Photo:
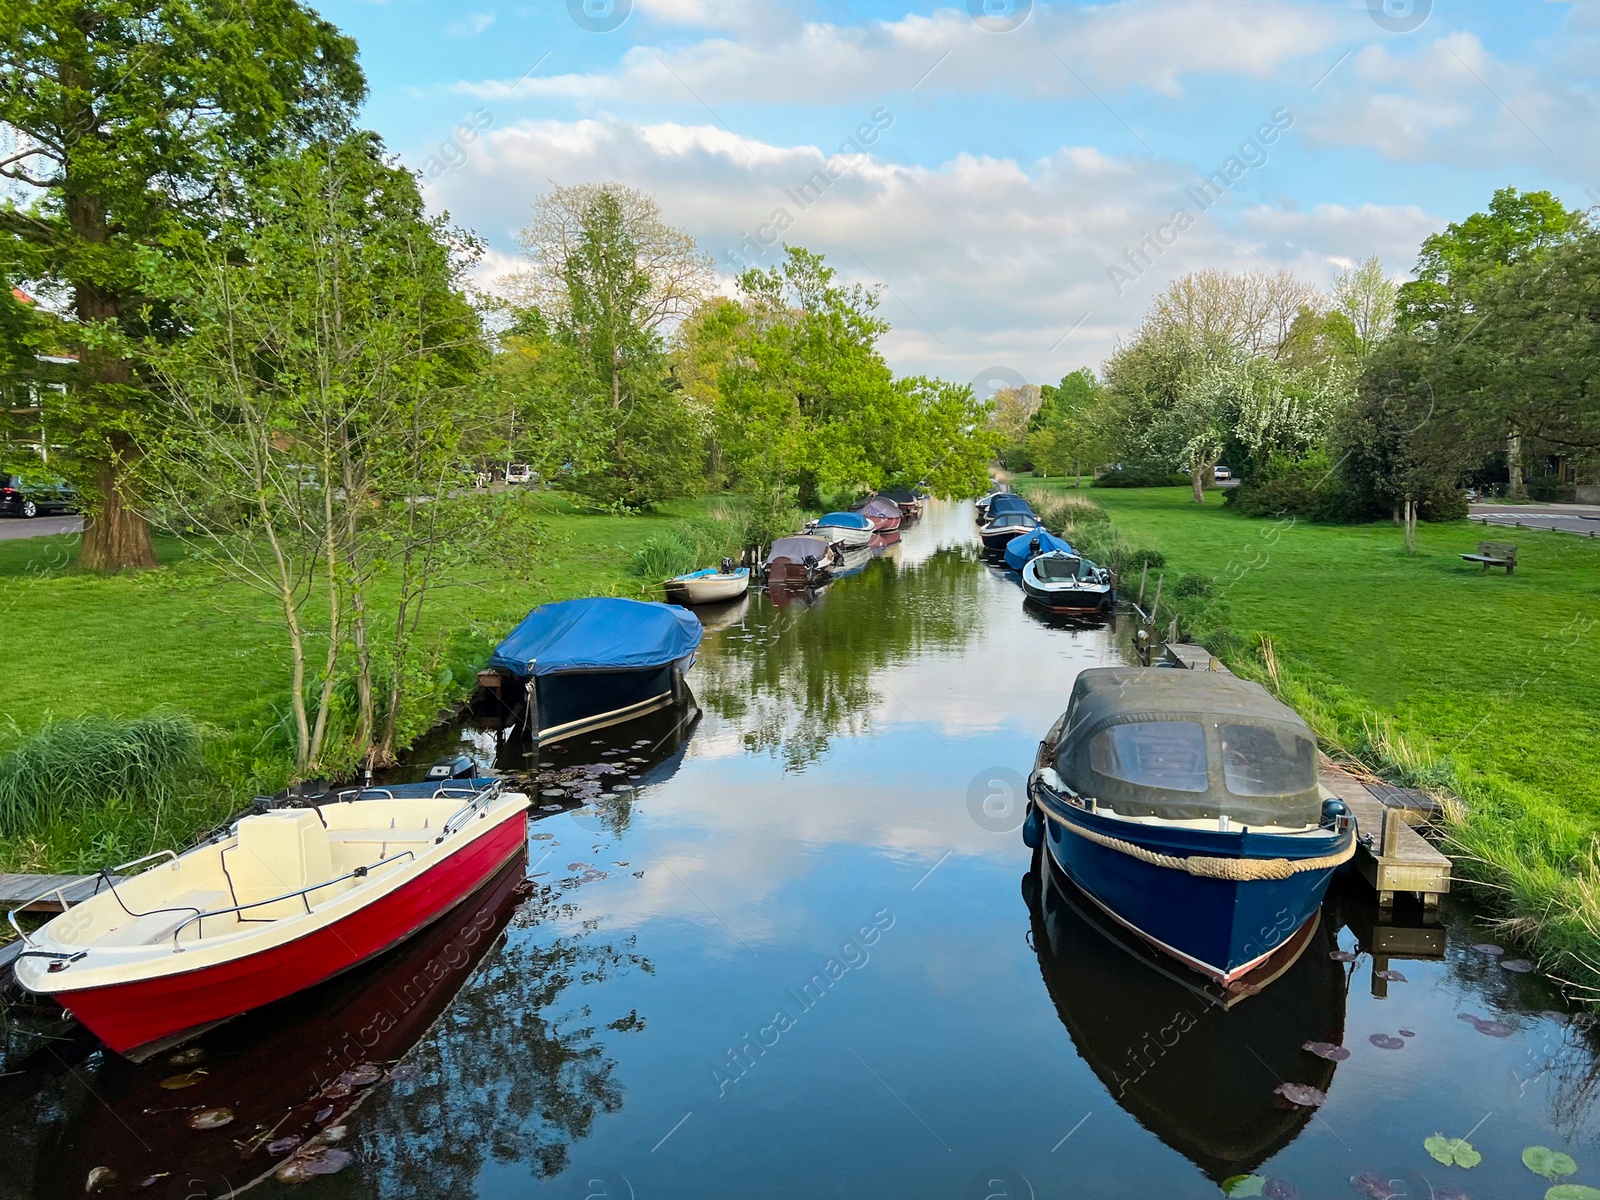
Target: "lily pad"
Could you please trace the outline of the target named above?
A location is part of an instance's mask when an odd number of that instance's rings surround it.
[[[1403,1191],[1396,1189],[1390,1181],[1374,1173],[1368,1172],[1350,1177],[1350,1184],[1361,1195],[1371,1200],[1393,1200],[1404,1195]]]
[[[92,1169],[88,1174],[85,1186],[85,1193],[95,1193],[107,1190],[116,1184],[118,1177],[115,1171],[108,1167],[99,1166]]]
[[[402,1081],[418,1077],[421,1072],[417,1064],[402,1064],[395,1066],[388,1075],[392,1081]]]
[[[365,1087],[378,1082],[383,1076],[383,1069],[371,1063],[362,1063],[339,1076],[339,1081],[353,1087]]]
[[[1600,1189],[1585,1185],[1569,1184],[1555,1185],[1545,1192],[1545,1200],[1600,1200]]]
[[[1351,1054],[1350,1050],[1343,1046],[1326,1042],[1308,1041],[1301,1046],[1303,1050],[1326,1060],[1336,1062],[1343,1061],[1349,1058]]]
[[[1263,1197],[1267,1180],[1260,1176],[1244,1174],[1234,1176],[1221,1183],[1223,1194],[1231,1198],[1240,1197]]]
[[[303,1156],[303,1161],[312,1175],[330,1175],[341,1171],[353,1161],[353,1157],[349,1152],[334,1148],[324,1148]]]
[[[1482,1160],[1482,1156],[1473,1146],[1462,1138],[1448,1138],[1441,1134],[1436,1134],[1424,1140],[1424,1147],[1433,1158],[1446,1165],[1454,1165],[1466,1168],[1476,1167]]]
[[[300,1184],[309,1182],[316,1177],[315,1172],[311,1171],[305,1160],[298,1157],[294,1157],[287,1160],[275,1170],[274,1177],[280,1182],[287,1184]]]
[[[1326,1094],[1318,1089],[1304,1084],[1284,1082],[1272,1090],[1293,1105],[1312,1108],[1319,1107],[1326,1102]]]
[[[1577,1165],[1569,1155],[1540,1145],[1526,1147],[1521,1154],[1522,1162],[1530,1171],[1553,1181],[1576,1173]]]
[[[1289,1181],[1283,1179],[1276,1178],[1268,1180],[1263,1193],[1264,1200],[1299,1200],[1300,1194],[1295,1186]]]
[[[1458,1014],[1458,1019],[1471,1024],[1481,1033],[1491,1037],[1504,1038],[1509,1037],[1515,1032],[1513,1028],[1503,1023],[1478,1017],[1472,1014]]]
[[[1523,974],[1530,973],[1535,969],[1533,963],[1524,959],[1502,959],[1499,964],[1501,969],[1515,973]]]
[[[232,1123],[235,1118],[234,1110],[226,1107],[205,1108],[191,1113],[187,1119],[187,1124],[191,1129],[204,1130],[219,1128]]]
[[[1404,1039],[1385,1033],[1376,1033],[1369,1036],[1369,1042],[1379,1048],[1389,1050],[1396,1050],[1404,1047],[1405,1043]]]
[[[194,1086],[210,1073],[203,1068],[173,1076],[161,1080],[159,1086],[166,1090],[179,1090]]]
[[[290,1134],[268,1143],[266,1147],[267,1153],[273,1156],[284,1154],[298,1147],[304,1139],[299,1134]]]
[[[1480,943],[1471,947],[1478,952],[1491,957],[1499,957],[1504,955],[1505,951],[1503,947],[1494,944]]]
[[[188,1066],[200,1061],[204,1058],[205,1052],[202,1047],[191,1047],[179,1051],[169,1056],[166,1062],[174,1066]]]
[[[321,1141],[330,1144],[342,1141],[348,1136],[348,1126],[340,1124],[327,1126],[318,1137]]]
[[[1334,961],[1345,963],[1355,962],[1359,957],[1357,953],[1341,950],[1329,951],[1329,958]]]
[[[1416,1035],[1415,1031],[1406,1028],[1402,1028],[1397,1031],[1403,1038],[1414,1038]]]
[[[1408,982],[1407,978],[1398,970],[1383,970],[1373,971],[1374,978],[1390,982],[1399,983]]]

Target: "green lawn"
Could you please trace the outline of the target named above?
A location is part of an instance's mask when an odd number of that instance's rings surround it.
[[[1212,596],[1178,600],[1186,628],[1243,673],[1266,679],[1260,639],[1271,638],[1281,694],[1308,716],[1323,738],[1396,776],[1446,783],[1468,803],[1448,842],[1463,871],[1503,890],[1503,911],[1548,961],[1590,981],[1600,980],[1600,875],[1591,838],[1600,832],[1600,540],[1550,532],[1482,528],[1464,521],[1418,527],[1418,554],[1407,555],[1401,529],[1388,522],[1341,527],[1246,518],[1224,508],[1220,491],[1198,507],[1187,489],[1085,489],[1129,541],[1164,553],[1166,597],[1185,575],[1208,579]],[[1487,573],[1457,557],[1485,537],[1518,545],[1516,574]],[[1017,486],[1056,490],[1063,483],[1022,478]],[[1164,598],[1158,624],[1164,629],[1173,612]],[[1594,969],[1574,964],[1573,950],[1587,954]],[[1138,581],[1123,580],[1123,592],[1131,598]]]

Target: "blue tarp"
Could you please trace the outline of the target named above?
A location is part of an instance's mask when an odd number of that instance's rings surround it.
[[[548,604],[533,610],[515,630],[497,646],[489,665],[522,676],[543,676],[572,670],[639,669],[663,666],[691,654],[699,646],[704,630],[699,620],[687,609],[671,605],[616,598],[587,598]]]
[[[830,512],[819,518],[814,524],[821,526],[829,526],[861,530],[872,529],[872,524],[870,520],[858,513],[840,512]]]
[[[1004,493],[994,497],[989,506],[988,513],[990,521],[1004,514],[1017,513],[1032,513],[1031,507],[1025,499],[1013,493]]]
[[[1076,553],[1068,542],[1050,533],[1041,527],[1020,535],[1008,543],[1004,555],[1006,563],[1011,569],[1019,571],[1034,557],[1042,553],[1060,551],[1072,554]]]

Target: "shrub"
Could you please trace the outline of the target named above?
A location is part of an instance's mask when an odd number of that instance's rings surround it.
[[[1289,515],[1319,523],[1355,523],[1369,520],[1375,515],[1360,496],[1349,488],[1338,475],[1331,472],[1325,460],[1319,456],[1231,489],[1224,502],[1247,516],[1260,517]]]
[[[1212,593],[1212,583],[1210,579],[1199,575],[1189,574],[1181,577],[1174,586],[1174,595],[1178,597],[1209,597]]]
[[[1469,503],[1463,489],[1450,485],[1441,485],[1429,490],[1420,498],[1418,513],[1420,519],[1431,522],[1445,522],[1465,519],[1469,514]]]
[[[132,719],[98,715],[50,721],[32,735],[22,735],[13,721],[9,728],[11,746],[0,757],[0,836],[16,837],[35,832],[56,821],[74,818],[116,802],[153,809],[191,790],[208,772],[204,754],[206,730],[187,716],[154,714]]]
[[[1575,486],[1564,482],[1553,476],[1539,476],[1526,481],[1527,496],[1532,500],[1544,502],[1572,502],[1576,496]],[[1462,516],[1466,515],[1464,510]]]
[[[1109,471],[1093,479],[1092,486],[1110,488],[1134,488],[1180,486],[1191,486],[1192,481],[1187,474],[1149,467],[1128,467],[1123,469]]]

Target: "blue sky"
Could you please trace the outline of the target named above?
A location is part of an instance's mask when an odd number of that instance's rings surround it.
[[[692,231],[730,279],[740,264],[775,262],[779,237],[823,251],[847,278],[881,286],[893,366],[964,380],[999,366],[1038,381],[1102,360],[1169,279],[1196,268],[1293,270],[1320,284],[1373,252],[1401,276],[1427,233],[1484,206],[1495,187],[1550,188],[1575,207],[1600,203],[1600,0],[1311,0],[1133,0],[1091,5],[1022,0],[961,0],[945,4],[882,0],[466,0],[338,0],[322,10],[359,41],[372,90],[366,117],[407,164],[425,173],[428,200],[488,239],[487,281],[516,266],[516,235],[537,195],[554,184],[615,179],[655,194],[669,220]],[[1223,167],[1227,197],[1202,211],[1185,189]],[[807,204],[796,203],[796,187],[822,170],[835,177]],[[1257,132],[1275,117],[1279,126],[1268,146]],[[873,141],[843,144],[864,125]]]

